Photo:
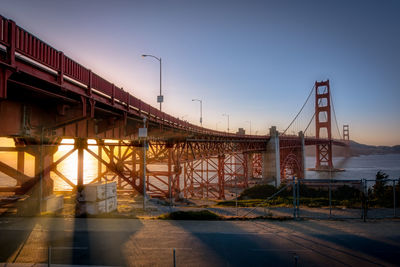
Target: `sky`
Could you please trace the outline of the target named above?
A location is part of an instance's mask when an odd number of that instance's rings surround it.
[[[249,1],[221,0],[131,1],[47,0],[39,1],[1,0],[0,15],[13,20],[22,27],[94,72],[153,106],[158,107],[156,100],[159,90],[159,62],[151,58],[142,58],[141,54],[151,54],[162,58],[163,111],[199,125],[200,110],[199,104],[191,99],[203,99],[203,126],[213,129],[227,130],[227,117],[221,114],[229,114],[229,127],[232,132],[243,126],[248,134],[251,120],[252,133],[265,134],[273,124],[282,132],[290,123],[302,106],[315,81],[330,79],[331,91],[339,127],[349,123],[350,139],[363,143],[375,145],[396,145],[400,143],[400,1],[393,0],[357,1],[298,1]],[[309,112],[312,117],[312,106]]]

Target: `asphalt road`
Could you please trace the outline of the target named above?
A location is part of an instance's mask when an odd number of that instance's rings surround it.
[[[0,218],[0,262],[31,263],[47,263],[49,247],[51,247],[51,264],[82,265],[132,266],[173,266],[173,249],[175,249],[176,266],[295,266],[296,259],[298,266],[353,266],[400,265],[400,221],[378,221],[365,223],[358,221],[302,221],[298,222],[288,221],[174,221],[119,219],[32,218]]]

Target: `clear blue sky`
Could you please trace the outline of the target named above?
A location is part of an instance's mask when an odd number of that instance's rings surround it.
[[[330,79],[339,124],[350,124],[350,138],[363,143],[389,145],[400,144],[400,1],[228,1],[187,0],[177,1],[63,1],[59,0],[37,1],[1,0],[0,14],[16,21],[19,25],[92,70],[154,106],[158,92],[158,62],[150,58],[141,58],[140,54],[147,53],[162,57],[163,63],[163,93],[166,99],[162,110],[198,124],[199,106],[190,99],[200,97],[203,101],[204,127],[226,129],[227,123],[223,113],[230,113],[230,129],[249,128],[248,120],[252,121],[252,132],[265,133],[272,124],[283,131],[300,108],[315,80]]]

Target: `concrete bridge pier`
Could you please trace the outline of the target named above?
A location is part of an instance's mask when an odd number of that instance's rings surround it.
[[[280,151],[279,138],[279,134],[274,125],[270,129],[270,139],[267,145],[266,151],[262,153],[262,179],[263,183],[273,183],[277,188],[280,184],[281,177],[280,176],[281,171],[280,170]]]

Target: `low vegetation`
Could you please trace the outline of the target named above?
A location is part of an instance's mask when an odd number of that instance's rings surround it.
[[[388,175],[380,171],[376,175],[376,180],[375,185],[368,189],[368,195],[364,195],[361,185],[352,187],[347,185],[337,186],[333,184],[331,194],[331,205],[338,206],[349,208],[361,208],[362,201],[367,200],[368,207],[385,207],[389,208],[393,207],[393,186],[385,181],[388,177]],[[237,205],[240,207],[269,206],[289,206],[293,205],[293,192],[291,186],[281,192],[276,196],[270,200],[266,200],[285,186],[276,187],[271,185],[258,185],[244,190],[238,198]],[[329,206],[329,192],[327,185],[322,185],[318,187],[315,186],[311,187],[301,183],[300,190],[300,205],[311,207],[320,207]],[[236,200],[231,200],[227,201],[221,201],[216,205],[221,206],[236,206]],[[395,188],[396,192],[396,206],[400,206],[400,192],[398,182]]]

